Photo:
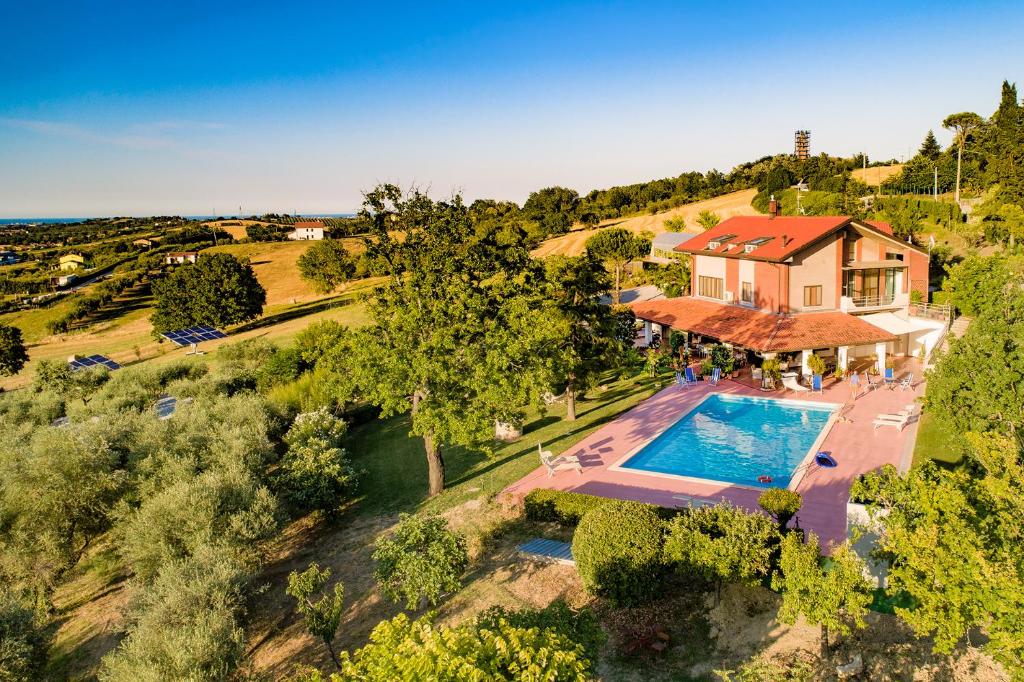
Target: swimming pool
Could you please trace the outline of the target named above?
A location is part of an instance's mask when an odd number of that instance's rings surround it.
[[[835,405],[799,401],[719,394],[712,394],[624,462],[618,468],[731,483],[754,487],[788,487],[797,468],[818,440],[835,409]],[[758,478],[769,476],[770,482]]]

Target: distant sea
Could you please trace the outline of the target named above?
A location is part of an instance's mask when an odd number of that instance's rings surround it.
[[[77,217],[43,218],[0,218],[0,225],[19,225],[76,223],[89,219]],[[321,213],[319,214],[298,214],[293,217],[310,218],[344,218],[355,217],[355,213]],[[209,220],[214,218],[239,219],[238,215],[190,215],[181,217],[191,220]],[[258,217],[249,215],[240,218],[247,219]]]

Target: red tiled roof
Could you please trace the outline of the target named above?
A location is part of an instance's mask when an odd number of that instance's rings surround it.
[[[882,221],[864,221],[865,223],[878,230],[885,233],[890,236],[894,236],[893,228],[890,223]]]
[[[734,216],[720,223],[715,227],[676,247],[677,251],[700,254],[709,253],[781,262],[816,241],[850,222],[851,218],[847,216],[781,216],[777,217],[763,216]],[[766,242],[759,245],[749,254],[745,254],[743,244],[759,238],[771,238]],[[729,237],[716,249],[709,251],[708,244],[724,237]],[[730,249],[729,245],[738,245]]]
[[[323,221],[300,221],[293,224],[294,229],[311,228],[325,228]]]
[[[632,303],[631,308],[637,317],[669,326],[673,328],[711,337],[760,352],[784,352],[815,348],[858,345],[895,340],[894,335],[857,317],[837,311],[803,313],[791,315],[777,315],[733,305],[712,302],[690,297],[675,298]]]

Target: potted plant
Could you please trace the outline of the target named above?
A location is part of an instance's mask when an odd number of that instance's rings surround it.
[[[844,378],[845,372],[843,368],[837,365],[834,371],[832,376],[837,382],[841,382]]]
[[[816,354],[812,354],[808,359],[807,363],[808,367],[814,375],[824,375],[825,369],[825,360]]]
[[[772,378],[776,382],[781,382],[781,372],[780,361],[776,358],[770,358],[763,360],[761,367],[763,376]]]

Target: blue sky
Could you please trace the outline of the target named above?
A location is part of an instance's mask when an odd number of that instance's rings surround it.
[[[361,191],[383,181],[429,187],[434,193],[524,200],[529,191],[554,183],[587,190],[734,164],[791,148],[794,128],[812,129],[812,151],[890,158],[907,155],[931,126],[946,141],[938,126],[944,114],[964,110],[992,113],[1003,78],[1024,83],[1024,7],[1017,3],[842,3],[612,3],[369,3],[259,2],[75,2],[13,3],[5,9],[0,69],[0,216],[35,216],[233,212],[347,212],[358,207]]]

